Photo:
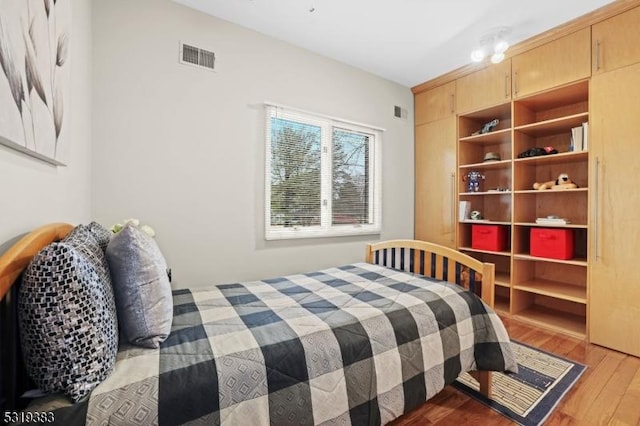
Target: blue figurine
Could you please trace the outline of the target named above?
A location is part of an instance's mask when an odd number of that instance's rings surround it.
[[[467,184],[467,192],[481,192],[481,180],[485,180],[485,175],[478,171],[474,170],[467,172],[467,175],[462,178]]]

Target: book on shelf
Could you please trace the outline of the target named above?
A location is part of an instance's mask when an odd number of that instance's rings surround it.
[[[568,219],[564,218],[554,218],[544,217],[542,218],[537,218],[536,220],[536,224],[547,225],[564,225],[572,223]]]
[[[587,150],[588,148],[588,122],[583,122],[582,127],[582,150]]]
[[[571,128],[571,144],[570,151],[583,151],[583,140],[584,130],[583,126],[580,126]]]
[[[459,204],[459,211],[458,209],[459,216],[459,220],[460,222],[464,222],[466,220],[470,219],[471,206],[471,202],[469,201],[460,201]]]

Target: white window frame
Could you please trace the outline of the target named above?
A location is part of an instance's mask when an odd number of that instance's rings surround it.
[[[304,111],[271,103],[265,103],[265,238],[271,240],[349,236],[357,235],[380,234],[382,227],[382,211],[381,146],[383,129],[371,126]],[[300,226],[284,227],[271,225],[271,120],[273,116],[321,127],[322,136],[321,141],[321,224],[317,226]],[[331,184],[332,162],[332,128],[336,128],[369,135],[369,217],[373,219],[371,224],[332,224],[332,191]]]

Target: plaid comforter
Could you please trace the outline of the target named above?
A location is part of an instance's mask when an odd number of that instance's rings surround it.
[[[517,369],[506,331],[497,315],[474,295],[455,285],[372,264],[359,263],[312,273],[254,282],[220,285],[199,290],[174,291],[174,321],[171,334],[159,349],[122,348],[113,374],[95,390],[87,401],[56,411],[56,419],[64,423],[140,425],[160,424],[297,425],[328,424],[377,425],[386,423],[424,402],[456,379],[461,372],[477,369],[503,371]]]

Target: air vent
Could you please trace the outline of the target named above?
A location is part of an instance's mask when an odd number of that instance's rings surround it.
[[[181,43],[180,46],[180,62],[184,64],[191,65],[210,70],[214,70],[215,66],[215,53],[204,49],[199,48],[189,44]]]
[[[395,107],[394,105],[394,117],[402,119],[406,119],[408,114],[406,109],[396,105]]]

